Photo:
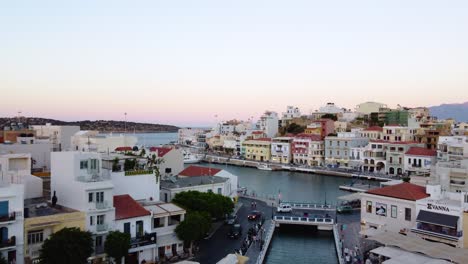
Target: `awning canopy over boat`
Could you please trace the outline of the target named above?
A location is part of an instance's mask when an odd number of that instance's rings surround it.
[[[415,221],[420,222],[442,226],[456,229],[459,217],[450,215],[443,214],[432,212],[421,210],[420,211]]]
[[[354,193],[350,194],[338,197],[339,200],[345,201],[349,201],[360,200],[361,198],[361,194],[359,193]]]

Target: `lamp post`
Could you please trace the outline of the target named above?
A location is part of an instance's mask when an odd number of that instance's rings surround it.
[[[272,206],[271,215],[271,219],[275,218],[274,217],[274,209],[273,211],[274,207],[274,203],[272,201]]]

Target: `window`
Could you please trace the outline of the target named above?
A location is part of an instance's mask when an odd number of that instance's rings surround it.
[[[81,161],[80,162],[80,169],[87,169],[88,167],[88,161],[87,160],[83,160]]]
[[[91,159],[91,164],[90,168],[93,170],[97,170],[98,168],[98,160],[96,159]]]
[[[128,222],[126,223],[124,223],[124,233],[131,235],[130,230],[130,223]]]
[[[393,218],[397,218],[397,206],[393,205],[391,207],[391,217]]]
[[[208,189],[207,191],[208,193],[212,193],[213,192],[212,189]]]
[[[222,194],[222,188],[218,188],[217,191],[218,194]]]
[[[164,218],[154,218],[153,221],[153,228],[165,227],[164,226]]]
[[[464,202],[467,203],[468,203],[468,194],[465,194],[464,197]]]
[[[407,221],[411,221],[411,208],[405,208],[405,220]]]
[[[89,202],[93,202],[93,193],[88,193],[88,200]]]
[[[172,168],[165,168],[165,173],[167,174],[172,173]]]
[[[43,230],[39,230],[41,231],[37,231],[29,232],[28,235],[28,244],[35,244],[42,243],[44,239],[43,236]]]
[[[104,223],[104,219],[105,215],[98,215],[97,218],[97,222],[96,220],[97,224],[98,225],[103,225]]]
[[[408,162],[410,165],[411,162],[411,158],[408,158]]]
[[[97,192],[96,195],[96,202],[99,203],[103,203],[104,201],[104,192]]]
[[[136,224],[136,237],[142,237],[144,235],[143,226],[143,221],[139,220],[141,221],[137,221]]]
[[[372,213],[372,201],[367,201],[366,204],[366,212],[368,213]]]
[[[90,226],[93,226],[94,224],[94,216],[90,216]]]
[[[101,236],[96,236],[95,243],[95,247],[98,248],[102,247],[103,243],[103,237]]]

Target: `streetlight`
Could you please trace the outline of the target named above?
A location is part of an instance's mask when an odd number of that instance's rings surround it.
[[[271,215],[271,219],[275,218],[274,217],[274,212],[273,207],[274,209],[274,204],[272,201],[272,206]]]

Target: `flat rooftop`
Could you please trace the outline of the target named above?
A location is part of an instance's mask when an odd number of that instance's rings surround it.
[[[34,198],[32,199],[25,199],[24,204],[24,208],[29,210],[28,211],[29,216],[24,218],[27,218],[38,217],[54,215],[68,213],[78,212],[77,210],[71,209],[63,206],[57,205],[53,208],[51,204],[46,198]]]
[[[173,180],[162,180],[160,184],[161,188],[172,189],[188,187],[193,186],[207,185],[214,184],[223,183],[230,179],[222,177],[216,176],[196,176],[194,177],[173,178],[175,179]]]

